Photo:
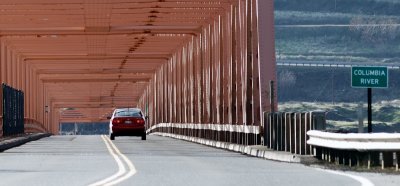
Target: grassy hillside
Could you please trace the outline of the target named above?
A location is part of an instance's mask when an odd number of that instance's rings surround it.
[[[366,121],[367,89],[353,88],[351,86],[350,68],[334,68],[312,67],[295,67],[279,66],[277,70],[279,111],[288,112],[303,112],[317,110],[322,110],[328,112],[327,118],[330,128],[340,128],[352,131],[356,131],[358,122],[357,113],[357,103],[364,103],[364,116]],[[374,131],[387,132],[400,132],[400,77],[400,70],[389,70],[389,88],[385,89],[373,89],[373,115]]]
[[[329,12],[352,13],[358,13],[372,15],[400,15],[399,8],[400,10],[400,2],[397,0],[275,0],[275,10],[294,10],[299,11],[318,12]]]
[[[396,64],[400,66],[400,0],[275,0],[275,18],[276,56],[278,60],[322,61],[343,62],[363,62],[383,64]],[[357,103],[362,102],[366,105],[367,97],[366,89],[350,88],[350,68],[344,68],[278,67],[278,92],[279,110],[297,112],[301,111],[322,110],[328,111],[328,122],[332,128],[343,128],[355,131],[357,126]],[[373,110],[373,131],[400,132],[400,70],[389,70],[389,89],[373,89]]]
[[[289,112],[303,112],[315,110],[322,110],[327,111],[327,120],[328,128],[342,129],[347,130],[351,132],[356,132],[358,127],[358,118],[357,114],[358,108],[358,104],[354,103],[325,103],[303,102],[302,103],[296,102],[287,102],[279,105],[279,110]],[[373,116],[372,114],[373,122],[373,132],[400,132],[400,100],[394,100],[392,101],[385,101],[374,103],[373,108]],[[366,103],[364,103],[363,110],[364,126],[367,127],[367,116]]]
[[[394,0],[275,0],[276,48],[278,60],[340,61],[368,62],[391,63],[399,62],[400,58],[400,18],[400,1]],[[315,25],[307,27],[298,27],[298,25]],[[317,25],[330,25],[328,26],[319,26]]]
[[[351,72],[350,68],[334,68],[312,67],[292,67],[280,66],[277,68],[278,90],[278,102],[288,102],[292,101],[301,102],[340,102],[355,103],[367,100],[367,89],[353,88],[351,86]],[[373,89],[373,102],[389,101],[399,99],[400,99],[400,71],[391,69],[389,71],[389,88],[385,89]]]

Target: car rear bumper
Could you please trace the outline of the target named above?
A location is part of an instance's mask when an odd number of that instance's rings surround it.
[[[129,126],[123,125],[121,126],[113,126],[112,129],[112,133],[116,136],[140,136],[144,134],[145,132],[145,127],[143,126]]]

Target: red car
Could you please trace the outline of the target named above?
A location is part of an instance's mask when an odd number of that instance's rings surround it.
[[[141,140],[146,140],[145,118],[142,112],[139,108],[120,108],[122,109],[118,109],[114,110],[112,117],[108,117],[108,119],[110,119],[109,129],[110,139],[114,140],[116,136],[141,136]]]

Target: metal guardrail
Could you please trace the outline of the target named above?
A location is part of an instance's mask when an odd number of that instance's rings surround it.
[[[18,90],[6,85],[7,84],[2,84],[1,92],[2,102],[2,129],[3,129],[2,133],[5,137],[6,136],[17,134],[24,133],[24,94],[22,91]]]
[[[310,138],[307,143],[313,146],[313,153],[317,158],[338,164],[342,164],[352,166],[356,165],[359,166],[367,166],[369,170],[373,166],[381,166],[383,170],[386,167],[394,167],[397,171],[399,170],[400,148],[400,134],[390,133],[370,133],[366,134],[362,133],[353,133],[349,134],[333,133],[317,131],[308,131],[307,134]]]
[[[306,143],[308,139],[306,132],[310,130],[325,130],[326,126],[325,116],[325,112],[314,112],[292,113],[288,113],[282,112],[280,113],[264,113],[264,145],[274,150],[283,151],[289,152],[293,154],[306,155],[311,155],[311,146]]]
[[[195,124],[173,123],[159,123],[161,124],[154,125],[146,131],[149,133],[173,134],[191,137],[210,140],[229,143],[247,145],[257,145],[261,143],[260,126],[248,126],[244,125],[224,124]]]

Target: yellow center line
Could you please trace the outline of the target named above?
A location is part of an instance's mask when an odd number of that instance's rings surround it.
[[[113,157],[117,163],[118,167],[118,172],[112,175],[111,176],[99,181],[92,184],[89,185],[91,186],[110,185],[114,185],[119,183],[127,179],[132,176],[137,172],[133,164],[126,156],[122,154],[119,150],[113,143],[111,143],[113,142],[103,135],[102,138],[105,143],[107,148],[109,152]],[[125,165],[128,167],[129,171],[126,170]]]

